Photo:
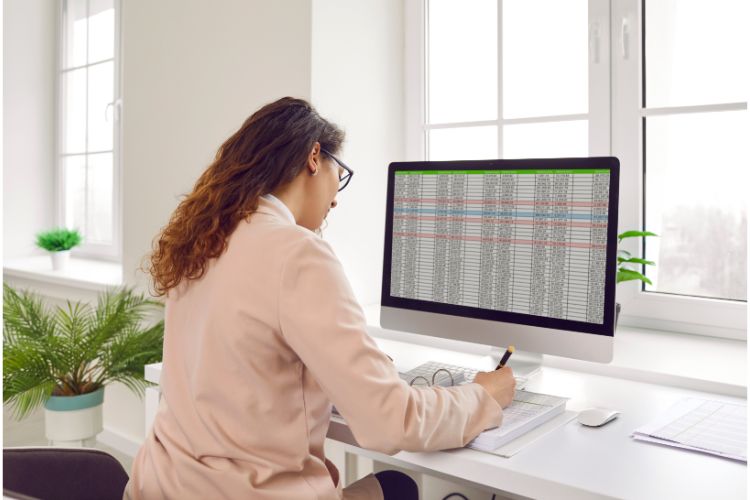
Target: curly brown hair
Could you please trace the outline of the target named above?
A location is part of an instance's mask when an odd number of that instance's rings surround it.
[[[199,279],[205,274],[208,261],[219,256],[226,250],[228,238],[242,220],[257,210],[259,197],[272,192],[291,181],[304,169],[309,154],[316,141],[324,149],[334,154],[338,153],[345,134],[334,124],[322,118],[307,101],[285,97],[263,107],[250,116],[237,131],[220,146],[212,164],[202,173],[191,192],[181,201],[168,222],[154,242],[147,271],[153,279],[153,290],[157,296],[162,296],[185,280]]]

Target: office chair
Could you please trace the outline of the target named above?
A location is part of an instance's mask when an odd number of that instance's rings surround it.
[[[12,498],[25,498],[29,497],[47,500],[64,499],[121,500],[128,480],[128,475],[122,466],[114,457],[100,450],[82,448],[70,449],[41,447],[39,448],[4,448],[3,453],[3,490]]]

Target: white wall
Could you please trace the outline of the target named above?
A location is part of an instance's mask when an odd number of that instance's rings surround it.
[[[123,3],[122,27],[123,35],[123,202],[124,278],[127,283],[145,284],[145,277],[135,273],[154,238],[176,207],[179,195],[188,193],[200,174],[211,161],[218,147],[249,115],[263,104],[287,95],[310,99],[310,3],[302,0],[271,2],[263,0],[224,0],[220,2],[172,0],[128,0]]]
[[[364,304],[377,303],[380,298],[387,169],[389,162],[405,160],[403,70],[403,0],[312,0],[312,101],[322,116],[337,123],[348,135],[340,158],[356,172],[349,186],[338,196],[339,206],[330,212],[324,238],[331,242],[345,269],[360,302]]]
[[[128,0],[122,2],[123,146],[123,276],[126,284],[146,287],[146,275],[137,271],[159,231],[167,222],[181,195],[190,192],[194,183],[213,158],[217,148],[254,111],[268,102],[287,95],[310,99],[310,3],[303,0],[276,2],[261,0],[225,0],[221,2],[170,0]],[[108,399],[104,416],[106,429],[130,440],[143,440],[143,402],[125,391],[115,390]]]
[[[35,252],[35,234],[54,225],[54,191],[57,43],[58,3],[47,0],[5,0],[3,6],[3,225],[3,253],[5,258],[28,255]]]

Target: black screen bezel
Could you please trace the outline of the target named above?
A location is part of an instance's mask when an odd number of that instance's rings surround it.
[[[381,298],[382,306],[488,320],[562,330],[609,336],[614,337],[617,234],[619,187],[619,160],[614,157],[589,157],[579,158],[447,161],[396,162],[389,164],[388,175],[384,250]],[[504,311],[500,311],[396,297],[390,295],[393,217],[395,172],[403,170],[491,170],[528,170],[563,169],[570,170],[607,169],[610,173],[610,191],[608,213],[607,244],[605,274],[604,322],[600,324],[531,315]]]

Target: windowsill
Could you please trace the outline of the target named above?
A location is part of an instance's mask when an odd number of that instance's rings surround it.
[[[71,258],[64,270],[53,271],[50,255],[38,255],[21,258],[11,259],[4,261],[3,272],[4,277],[19,279],[47,284],[60,285],[87,290],[104,291],[112,287],[120,286],[122,282],[122,266],[118,263],[76,258]]]
[[[615,332],[614,357],[611,363],[603,364],[554,356],[545,356],[544,364],[553,367],[622,378],[643,382],[673,386],[746,398],[747,390],[747,360],[746,355],[747,343],[743,340],[735,340],[682,333],[621,326]]]
[[[614,357],[611,363],[605,364],[547,355],[543,359],[544,366],[662,385],[672,386],[739,397],[747,397],[747,360],[746,355],[747,343],[743,340],[734,340],[674,332],[668,332],[621,326],[615,332]],[[366,316],[371,335],[385,339],[418,344],[472,354],[487,354],[488,348],[466,343],[383,329],[379,325],[379,305],[365,307]]]

